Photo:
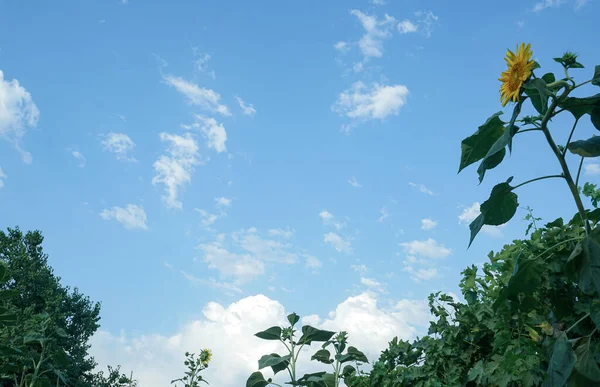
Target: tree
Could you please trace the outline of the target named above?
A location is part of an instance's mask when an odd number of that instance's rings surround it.
[[[49,315],[49,324],[65,333],[63,337],[56,337],[56,346],[68,354],[68,363],[65,369],[65,377],[73,387],[90,387],[94,379],[93,370],[97,364],[87,351],[90,347],[89,340],[99,327],[100,304],[92,302],[76,288],[72,290],[60,284],[60,277],[56,276],[48,263],[48,257],[42,249],[43,236],[39,231],[21,232],[18,227],[13,229],[8,228],[7,232],[0,231],[0,263],[5,265],[10,277],[9,281],[0,285],[0,289],[13,291],[19,295],[11,299],[12,309],[20,323],[10,327],[0,327],[0,339],[3,335],[13,338],[13,344],[28,333],[28,324],[43,313]],[[12,382],[0,376],[0,387],[12,386]],[[16,364],[22,367],[29,364]]]

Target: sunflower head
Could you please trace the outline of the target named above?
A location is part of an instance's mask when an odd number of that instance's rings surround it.
[[[200,356],[199,358],[201,362],[204,366],[207,366],[210,361],[212,357],[212,353],[210,349],[203,349],[200,354]]]
[[[515,53],[508,49],[505,58],[508,67],[507,70],[502,73],[499,79],[502,83],[500,90],[502,106],[506,106],[509,101],[515,102],[519,101],[522,85],[531,75],[535,63],[532,59],[532,53],[530,45],[522,43],[519,47],[518,45]]]

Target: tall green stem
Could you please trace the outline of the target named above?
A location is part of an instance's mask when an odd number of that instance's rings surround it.
[[[549,176],[544,176],[532,179],[519,184],[514,187],[513,186],[513,190],[520,187],[530,183],[533,182],[546,179],[553,178],[564,178],[564,175],[547,175]]]

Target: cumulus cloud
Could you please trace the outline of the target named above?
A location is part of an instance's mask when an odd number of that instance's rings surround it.
[[[169,384],[171,380],[182,375],[185,370],[183,363],[185,351],[196,352],[201,348],[211,348],[213,356],[210,366],[203,374],[210,383],[222,387],[242,387],[251,373],[257,370],[257,362],[264,353],[282,352],[283,347],[279,342],[260,340],[253,334],[272,326],[287,325],[286,316],[291,311],[286,311],[282,304],[263,295],[257,295],[244,298],[227,306],[212,301],[205,306],[199,319],[188,322],[177,331],[168,335],[156,333],[134,336],[125,333],[113,334],[105,330],[100,330],[92,337],[90,353],[99,364],[98,368],[104,368],[108,365],[121,364],[124,372],[133,371],[140,384],[145,387],[162,387]],[[342,301],[324,320],[317,315],[305,316],[302,320],[303,324],[311,324],[317,328],[335,331],[347,330],[351,343],[365,353],[371,362],[376,360],[394,336],[407,340],[413,339],[428,324],[429,318],[426,300],[399,300],[392,308],[381,308],[373,294],[366,292]],[[306,346],[302,351],[298,365],[301,374],[322,370],[322,364],[309,360],[319,345]],[[279,373],[273,380],[279,384],[285,383],[286,373]],[[264,373],[267,378],[273,375],[267,367]]]
[[[333,232],[329,232],[324,235],[324,242],[332,245],[335,249],[335,250],[339,252],[350,253],[352,252],[352,248],[349,240],[343,237],[338,234]]]
[[[178,194],[181,186],[187,183],[191,182],[191,174],[193,173],[195,165],[199,164],[198,157],[198,146],[191,134],[187,133],[183,136],[165,133],[163,131],[160,136],[161,141],[168,143],[167,151],[167,155],[162,155],[154,162],[153,166],[156,173],[152,181],[153,185],[160,184],[164,184],[165,188],[165,194],[162,198],[168,208],[182,209],[182,203],[178,198]]]
[[[194,83],[188,81],[180,77],[176,77],[171,75],[167,75],[163,77],[164,82],[176,89],[181,94],[185,96],[187,100],[191,105],[198,106],[206,110],[214,113],[218,113],[224,116],[230,116],[231,114],[228,107],[220,103],[221,98],[220,94],[211,89],[203,88]]]
[[[406,19],[399,23],[397,27],[398,31],[402,34],[417,32],[418,29],[417,25],[416,25],[409,20],[407,19]]]
[[[200,131],[206,139],[208,147],[214,149],[219,153],[226,151],[226,145],[227,135],[223,124],[217,122],[217,120],[213,118],[209,118],[201,115],[196,115],[194,124],[188,125],[182,125],[182,127],[189,130],[194,129]]]
[[[99,215],[105,220],[115,220],[122,224],[126,229],[142,229],[146,231],[147,227],[146,223],[147,217],[143,207],[132,204],[128,204],[125,208],[115,206],[109,209],[104,209]]]
[[[7,179],[7,175],[3,172],[2,168],[0,166],[0,188],[4,187],[5,184],[4,181],[5,180]]]
[[[407,254],[411,255],[418,256],[425,258],[436,259],[440,259],[448,257],[451,254],[452,250],[439,243],[431,237],[426,240],[422,241],[416,240],[409,242],[400,243],[400,246],[402,246]]]
[[[426,230],[430,230],[436,227],[438,222],[432,219],[426,218],[421,220],[421,229]]]
[[[406,102],[409,92],[407,87],[401,84],[393,85],[386,85],[375,83],[369,87],[359,80],[348,89],[340,93],[336,102],[332,107],[332,110],[342,116],[349,118],[355,125],[360,122],[377,119],[382,120],[391,115],[397,115]],[[344,131],[349,131],[348,126]]]
[[[480,212],[480,202],[476,202],[471,206],[463,209],[462,213],[458,216],[459,224],[463,224],[468,225],[479,216]],[[498,238],[503,236],[502,229],[506,224],[498,226],[494,226],[484,225],[481,230],[484,233],[490,236]]]
[[[20,153],[23,161],[29,165],[32,161],[32,155],[21,148],[21,141],[28,128],[32,128],[36,127],[38,122],[40,113],[29,92],[23,87],[22,87],[17,79],[8,80],[4,79],[4,73],[0,69],[0,136],[11,142]]]
[[[239,105],[242,110],[243,114],[252,117],[256,114],[256,110],[253,106],[252,104],[246,104],[244,100],[238,96],[236,96]]]
[[[129,136],[123,133],[118,133],[110,132],[105,135],[102,143],[104,150],[114,153],[118,160],[133,162],[138,161],[133,157],[129,156],[128,153],[134,150],[135,144]]]
[[[423,184],[418,184],[411,182],[407,183],[410,187],[428,195],[435,195],[435,193]]]
[[[349,12],[358,18],[365,32],[359,41],[358,45],[362,53],[365,58],[376,57],[383,57],[383,40],[390,37],[395,23],[395,19],[387,14],[380,20],[375,16],[366,14],[358,10],[354,9]]]

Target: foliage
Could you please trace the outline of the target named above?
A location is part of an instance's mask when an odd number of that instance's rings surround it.
[[[125,374],[121,374],[120,369],[120,365],[115,368],[108,366],[108,375],[104,377],[104,373],[105,372],[101,371],[94,375],[93,380],[92,387],[137,387],[138,385],[137,381],[133,379],[133,372],[128,376]]]
[[[255,334],[259,339],[280,341],[289,352],[284,356],[274,353],[262,356],[258,363],[259,370],[270,366],[275,375],[281,371],[287,370],[290,378],[289,384],[296,386],[321,387],[338,387],[341,379],[346,383],[356,376],[359,363],[368,363],[368,360],[364,354],[353,346],[348,346],[348,336],[347,332],[336,333],[331,331],[317,329],[309,325],[304,325],[301,329],[302,335],[297,341],[294,337],[297,331],[293,328],[300,318],[295,312],[287,316],[290,326],[284,327],[274,326]],[[332,366],[332,372],[316,372],[297,378],[297,362],[300,352],[305,345],[309,345],[315,342],[323,342],[321,348],[310,359]],[[262,372],[258,371],[251,374],[247,381],[246,387],[264,387],[269,385],[282,386],[271,379],[265,379]],[[334,350],[332,359],[332,352],[327,349],[332,345]],[[357,369],[349,364],[343,365],[352,362],[356,363]]]
[[[186,359],[183,363],[188,367],[188,371],[185,372],[185,376],[181,378],[171,381],[171,384],[178,382],[182,382],[184,385],[184,387],[198,387],[201,381],[207,384],[209,384],[200,374],[201,371],[205,370],[208,366],[212,356],[212,352],[208,349],[203,349],[200,354],[196,359],[195,354],[187,352],[185,353]]]
[[[394,338],[375,364],[370,374],[356,376],[351,387],[439,386],[585,386],[600,385],[600,250],[600,212],[597,208],[600,194],[595,185],[586,184],[582,190],[577,187],[584,157],[600,157],[599,136],[584,140],[572,141],[578,121],[587,114],[595,128],[600,130],[600,93],[590,97],[571,97],[570,93],[585,84],[600,85],[600,66],[596,66],[593,78],[577,85],[568,70],[583,68],[574,53],[566,53],[563,57],[554,59],[563,66],[565,78],[557,80],[554,74],[548,73],[539,78],[532,72],[529,78],[523,80],[510,120],[506,122],[500,119],[501,112],[495,113],[472,135],[463,140],[459,171],[476,162],[481,161],[478,171],[479,181],[483,180],[486,171],[494,168],[502,162],[516,135],[528,132],[540,132],[560,164],[561,174],[537,177],[512,186],[513,176],[495,186],[487,200],[481,204],[481,213],[470,225],[471,234],[469,246],[484,225],[500,225],[509,221],[514,215],[518,206],[517,188],[542,179],[559,178],[565,182],[571,193],[578,212],[567,224],[560,218],[540,228],[530,209],[526,220],[532,221],[526,232],[534,230],[529,239],[515,241],[496,254],[491,253],[480,274],[476,265],[465,269],[460,285],[465,303],[458,302],[447,295],[438,293],[430,295],[429,304],[434,320],[430,325],[428,335],[411,343]],[[574,123],[565,146],[557,145],[547,125],[561,112],[568,112],[574,116]],[[567,152],[581,157],[576,175],[571,173],[567,161]],[[519,118],[523,105],[528,99],[539,115]],[[595,209],[590,211],[584,207],[580,194],[589,197]],[[541,68],[536,62],[533,69]]]

